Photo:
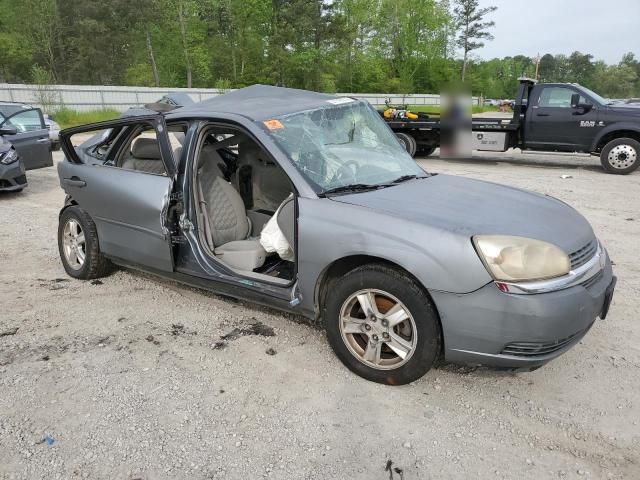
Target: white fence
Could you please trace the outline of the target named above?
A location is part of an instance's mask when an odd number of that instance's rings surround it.
[[[129,87],[121,86],[91,86],[69,85],[40,86],[34,85],[0,83],[0,101],[17,102],[40,106],[46,109],[64,107],[79,111],[106,109],[114,109],[118,111],[123,111],[135,106],[139,106],[156,101],[164,95],[170,92],[181,92],[189,94],[194,101],[201,101],[225,93],[217,89]],[[440,105],[440,95],[434,94],[409,94],[405,95],[391,94],[360,94],[338,93],[339,96],[349,96],[365,99],[373,105],[384,105],[386,99],[390,99],[390,103],[395,104],[424,105]],[[473,97],[473,105],[478,104],[478,98]]]

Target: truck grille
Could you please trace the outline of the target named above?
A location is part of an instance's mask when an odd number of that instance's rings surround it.
[[[547,355],[556,352],[573,343],[578,341],[582,336],[590,327],[568,337],[551,342],[538,343],[530,342],[513,342],[506,345],[501,352],[501,354],[506,355],[522,357],[533,357]]]
[[[571,263],[571,270],[575,270],[589,261],[595,254],[597,250],[597,241],[594,239],[587,244],[581,248],[568,255]]]

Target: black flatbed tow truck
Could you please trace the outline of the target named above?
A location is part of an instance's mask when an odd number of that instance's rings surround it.
[[[511,118],[473,118],[464,122],[422,116],[414,120],[406,119],[384,119],[411,155],[429,155],[442,144],[450,129],[471,131],[471,146],[472,150],[501,152],[513,148],[533,151],[560,152],[581,152],[599,156],[603,167],[610,174],[629,174],[640,166],[640,107],[610,102],[588,89],[577,84],[555,83],[538,83],[534,80],[524,78],[520,80]]]

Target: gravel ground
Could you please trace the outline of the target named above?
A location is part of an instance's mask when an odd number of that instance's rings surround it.
[[[640,301],[640,268],[636,257],[640,230],[640,172],[626,177],[603,174],[595,157],[517,154],[483,154],[483,158],[445,162],[435,158],[419,160],[425,169],[504,183],[551,194],[577,207],[591,222],[613,258],[619,283],[609,318],[598,323],[576,348],[534,373],[513,373],[444,365],[410,386],[388,387],[367,382],[348,372],[333,355],[322,332],[297,318],[123,269],[99,282],[79,282],[67,277],[58,259],[56,240],[57,214],[64,199],[53,168],[28,172],[30,186],[21,194],[0,195],[0,478],[193,479],[405,479],[493,478],[501,479],[584,478],[640,479]],[[223,342],[220,336],[237,333]]]

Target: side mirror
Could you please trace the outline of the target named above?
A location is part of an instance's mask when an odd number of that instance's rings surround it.
[[[0,127],[0,136],[9,135],[14,135],[18,133],[17,128],[14,126],[4,125]]]
[[[571,108],[578,108],[580,103],[580,94],[576,93],[575,93],[571,95]]]
[[[585,114],[591,111],[594,106],[590,103],[580,103],[580,94],[574,93],[571,97],[571,108],[579,110],[580,111],[573,114]]]
[[[593,109],[593,105],[589,103],[581,103],[577,106],[582,110],[583,113],[587,113],[591,111]]]

